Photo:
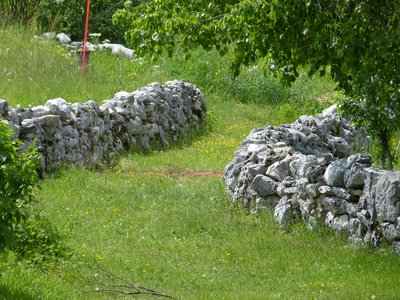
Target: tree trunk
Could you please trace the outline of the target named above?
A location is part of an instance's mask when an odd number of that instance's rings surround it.
[[[381,158],[382,168],[385,169],[386,167],[386,158],[388,162],[388,169],[391,170],[393,169],[392,155],[389,143],[389,139],[388,130],[386,129],[382,129],[379,134],[381,142],[381,149],[382,153],[381,154]]]

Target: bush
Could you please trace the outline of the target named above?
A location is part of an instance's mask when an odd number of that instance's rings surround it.
[[[84,31],[86,15],[86,10],[87,0],[81,0],[59,1],[45,0],[41,0],[38,9],[38,14],[37,18],[42,30],[52,30],[64,32],[70,35],[73,40],[82,40],[84,35]],[[92,33],[101,33],[102,37],[112,40],[114,42],[121,42],[124,37],[124,31],[113,26],[112,21],[112,16],[116,10],[123,7],[125,1],[99,0],[93,0],[91,4],[89,27],[89,31]]]
[[[8,20],[16,20],[23,24],[27,24],[34,16],[37,10],[37,6],[38,6],[41,0],[2,0],[0,3],[0,11],[3,16]]]
[[[10,246],[10,250],[14,252],[18,260],[24,260],[30,264],[36,266],[51,266],[52,264],[56,264],[71,256],[72,252],[67,251],[66,240],[52,224],[46,219],[41,212],[30,217],[27,221],[17,225],[15,229],[15,238],[13,242]]]
[[[37,170],[39,166],[39,156],[37,151],[32,145],[25,153],[21,153],[20,148],[21,142],[15,138],[13,131],[6,123],[0,120],[0,250],[9,245],[14,233],[15,226],[28,218],[28,211],[38,184],[38,177]]]

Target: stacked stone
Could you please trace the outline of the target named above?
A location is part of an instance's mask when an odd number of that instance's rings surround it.
[[[60,98],[50,100],[43,106],[28,108],[10,108],[5,100],[0,100],[0,117],[9,121],[17,136],[28,146],[34,141],[42,154],[42,165],[47,170],[56,168],[64,164],[95,165],[116,155],[121,149],[135,148],[139,150],[146,150],[153,146],[166,145],[176,141],[190,130],[198,127],[205,119],[205,114],[207,107],[204,97],[198,88],[191,84],[178,81],[171,81],[162,85],[154,83],[132,93],[124,92],[117,93],[113,99],[107,100],[100,107],[96,102],[76,103],[71,104]]]
[[[348,234],[351,242],[378,245],[382,238],[391,241],[400,240],[400,174],[371,168],[371,156],[362,153],[351,155],[353,150],[368,143],[364,130],[350,126],[350,121],[338,115],[334,106],[315,117],[303,116],[292,124],[277,127],[267,126],[261,129],[254,129],[245,140],[225,170],[224,178],[228,191],[235,201],[241,201],[255,212],[262,207],[273,209],[275,218],[283,229],[287,229],[294,222],[303,220],[311,226],[322,223],[336,231]]]

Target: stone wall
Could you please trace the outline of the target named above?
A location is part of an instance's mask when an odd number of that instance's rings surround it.
[[[303,115],[292,124],[277,127],[267,126],[261,129],[254,129],[245,140],[225,170],[224,179],[229,192],[235,201],[241,201],[255,211],[263,207],[272,208],[276,220],[284,230],[294,222],[302,220],[312,226],[321,223],[336,231],[348,234],[350,242],[357,243],[379,245],[383,238],[393,242],[399,250],[400,230],[400,173],[385,171],[371,167],[371,156],[362,153],[351,155],[352,150],[368,142],[364,130],[351,127],[350,122],[337,114],[334,106],[315,117]]]
[[[10,108],[5,100],[0,100],[0,118],[8,120],[17,135],[27,146],[36,140],[36,144],[42,154],[42,164],[47,170],[56,168],[64,164],[94,165],[103,160],[108,160],[124,148],[133,148],[144,150],[157,145],[167,145],[171,142],[175,142],[190,130],[196,128],[205,120],[206,102],[200,90],[191,84],[179,81],[172,81],[164,84],[154,83],[131,93],[125,92],[118,92],[113,99],[103,101],[101,107],[94,101],[71,104],[60,98],[50,100],[43,106],[28,108]]]

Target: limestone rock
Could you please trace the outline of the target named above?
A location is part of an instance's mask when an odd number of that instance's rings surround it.
[[[44,32],[42,35],[43,38],[45,39],[49,39],[49,40],[57,38],[56,37],[56,33],[54,32]]]
[[[59,43],[63,44],[67,44],[71,43],[72,40],[71,39],[67,34],[63,33],[58,33],[55,37],[58,41]]]
[[[263,175],[257,175],[252,182],[250,186],[250,188],[260,196],[263,197],[274,195],[276,195],[277,191],[276,192],[277,182],[270,178],[270,177]]]
[[[390,222],[395,222],[400,215],[400,172],[385,172],[379,179],[376,184],[376,190],[375,205],[377,216],[377,220],[381,222],[385,221]]]
[[[0,117],[3,116],[3,117],[7,115],[9,109],[8,104],[6,100],[0,99]]]
[[[330,164],[326,170],[324,175],[324,179],[327,185],[337,187],[343,187],[345,186],[344,181],[344,174],[346,170],[346,165],[347,159],[342,158],[344,159],[339,159]]]

